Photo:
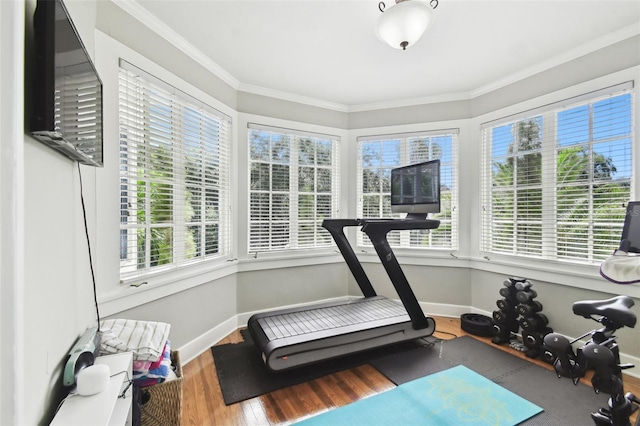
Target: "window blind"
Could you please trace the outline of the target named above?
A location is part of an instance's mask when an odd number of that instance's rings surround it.
[[[119,73],[120,175],[121,209],[120,245],[121,277],[127,278],[209,259],[230,255],[230,208],[229,153],[231,122],[229,117],[128,63],[122,60]]]
[[[593,263],[603,261],[619,244],[625,212],[625,204],[631,199],[633,176],[632,150],[634,145],[633,119],[634,101],[630,84],[625,84],[540,108],[534,111],[485,124],[481,127],[483,148],[481,247],[483,252],[583,263]]]
[[[338,216],[340,187],[340,141],[337,136],[266,126],[250,123],[248,136],[250,181],[249,198],[249,236],[248,249],[250,253],[330,247],[333,243],[329,234],[321,225],[324,218],[334,218]]]
[[[401,214],[391,214],[391,198],[390,187],[391,169],[420,162],[437,159],[441,159],[441,212],[430,217],[440,220],[440,226],[433,230],[391,231],[388,235],[388,241],[392,247],[405,248],[435,248],[457,250],[458,244],[457,212],[458,152],[457,145],[458,129],[446,129],[442,130],[381,135],[363,136],[358,138],[357,180],[358,203],[357,208],[358,216],[366,218],[400,218]],[[371,246],[370,240],[363,233],[357,233],[357,245]]]

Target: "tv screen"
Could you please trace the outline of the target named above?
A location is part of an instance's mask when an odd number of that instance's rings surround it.
[[[70,17],[62,0],[38,0],[34,17],[34,63],[31,108],[29,123],[31,135],[54,149],[75,160],[91,166],[103,166],[102,111],[102,83]]]
[[[626,214],[621,237],[620,249],[630,253],[640,253],[640,202],[635,201],[633,202],[629,202],[626,209]]]
[[[391,209],[392,213],[408,213],[409,217],[418,218],[424,218],[429,213],[436,213],[440,212],[440,160],[429,161],[398,168],[392,169],[391,174]]]

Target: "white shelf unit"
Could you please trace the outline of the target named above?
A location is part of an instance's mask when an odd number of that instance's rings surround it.
[[[104,425],[113,426],[132,425],[132,394],[133,386],[129,386],[129,382],[132,378],[132,353],[128,352],[111,355],[97,357],[95,363],[109,366],[111,374],[110,383],[105,390],[97,394],[89,396],[73,395],[68,396],[56,414],[51,424],[53,426],[84,426],[91,425],[100,426]],[[119,397],[125,389],[127,389],[124,398]]]

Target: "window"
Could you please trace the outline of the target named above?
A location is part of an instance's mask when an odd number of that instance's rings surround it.
[[[120,243],[121,277],[127,278],[209,259],[230,255],[229,184],[229,161],[230,119],[223,114],[122,60],[119,75],[120,169],[121,208]]]
[[[323,219],[337,217],[339,198],[339,137],[249,124],[249,168],[250,172],[249,253],[269,251],[331,247],[333,243],[329,233],[321,227]]]
[[[358,137],[358,204],[357,209],[359,217],[372,218],[385,218],[400,217],[401,215],[391,213],[390,177],[393,168],[436,159],[441,159],[441,212],[429,217],[440,220],[440,227],[431,230],[395,231],[388,233],[388,241],[392,247],[413,248],[433,248],[457,250],[457,215],[455,208],[457,201],[457,130],[444,130],[440,131],[408,133],[395,135]],[[358,245],[372,245],[362,233],[358,233]]]
[[[631,198],[633,130],[633,100],[630,84],[604,90],[482,126],[483,150],[483,198],[481,250],[485,252],[573,262],[590,263],[603,261],[618,246],[625,214],[625,204]]]

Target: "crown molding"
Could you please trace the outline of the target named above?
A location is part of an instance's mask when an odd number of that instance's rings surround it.
[[[527,78],[616,43],[640,34],[640,27],[637,23],[629,25],[595,40],[548,59],[528,68],[510,75],[468,92],[402,99],[363,104],[347,105],[255,85],[240,82],[240,81],[187,41],[183,37],[147,11],[135,1],[127,0],[110,0],[114,3],[193,59],[219,78],[236,90],[248,93],[346,113],[390,109],[446,102],[470,100]]]
[[[635,36],[640,35],[640,24],[636,23],[622,28],[590,42],[550,58],[533,66],[481,87],[470,92],[470,100],[522,80],[588,54]]]
[[[350,110],[349,106],[344,104],[336,103],[316,98],[309,97],[292,93],[244,83],[240,83],[237,90],[248,93],[303,104],[346,113],[351,111]]]
[[[469,100],[471,97],[470,92],[461,92],[459,93],[409,98],[365,104],[353,105],[348,107],[348,112],[362,112],[376,110],[390,109],[430,104],[440,103]]]
[[[153,31],[198,63],[236,90],[237,90],[241,82],[232,75],[183,38],[180,34],[172,30],[168,26],[146,10],[135,1],[127,0],[110,0],[127,13],[148,27]]]

